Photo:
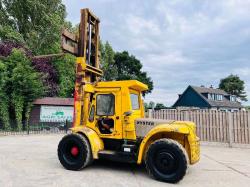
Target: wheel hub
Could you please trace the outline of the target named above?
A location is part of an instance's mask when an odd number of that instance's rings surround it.
[[[71,148],[71,153],[73,156],[77,156],[79,152],[79,151],[78,147],[75,146]]]
[[[157,167],[161,172],[166,173],[170,172],[174,169],[175,165],[175,159],[173,155],[167,152],[162,152],[158,154],[156,158],[156,163]]]

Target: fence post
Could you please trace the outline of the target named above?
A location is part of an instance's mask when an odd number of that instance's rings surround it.
[[[184,121],[189,121],[190,120],[189,117],[189,111],[184,111]]]
[[[67,134],[68,129],[69,125],[68,124],[68,120],[66,120],[65,125],[65,133]]]
[[[29,126],[29,122],[27,125],[27,133],[29,136],[29,128],[30,130]]]
[[[153,110],[152,109],[148,109],[148,118],[153,118],[153,114],[152,116]]]
[[[228,116],[228,131],[229,143],[229,147],[232,147],[233,139],[233,113],[231,112],[227,112]]]

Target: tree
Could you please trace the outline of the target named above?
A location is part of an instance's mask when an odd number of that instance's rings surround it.
[[[148,85],[149,90],[145,92],[150,94],[153,89],[153,82],[149,76],[148,77],[147,73],[142,71],[142,65],[140,61],[134,56],[129,54],[127,51],[122,51],[124,52],[119,52],[115,53],[114,60],[114,66],[116,67],[117,71],[117,78],[116,76],[115,80],[137,80],[142,82]]]
[[[153,82],[146,72],[142,71],[142,65],[140,61],[134,56],[129,54],[127,51],[119,52],[114,52],[111,45],[107,42],[104,45],[101,41],[100,44],[100,49],[101,57],[100,61],[102,70],[103,70],[103,80],[107,81],[120,80],[137,80],[142,82],[148,85],[149,89],[143,94],[147,93],[151,93],[153,89]]]
[[[35,71],[32,66],[30,59],[26,57],[24,52],[20,50],[14,49],[10,55],[5,62],[7,68],[8,76],[7,74],[6,84],[4,89],[5,93],[8,97],[7,101],[9,101],[8,105],[10,113],[10,118],[15,118],[16,122],[16,126],[17,130],[22,130],[23,125],[24,121],[28,121],[33,101],[38,98],[42,96],[44,92],[44,88],[40,79],[40,74]]]
[[[75,74],[75,61],[76,61],[75,57],[69,54],[67,54],[63,56],[58,58],[53,61],[52,62],[57,72],[58,78],[58,87],[59,85],[58,94],[56,94],[60,97],[72,97],[74,92]]]
[[[28,58],[32,60],[32,66],[36,71],[40,73],[41,77],[40,78],[42,81],[45,88],[46,86],[46,92],[44,96],[52,97],[56,96],[65,97],[72,97],[73,92],[74,88],[75,74],[75,63],[76,59],[73,55],[67,54],[55,56],[42,56],[34,57],[31,51],[19,43],[11,41],[4,41],[0,43],[0,56],[7,57],[11,55],[13,49],[19,49],[23,51]]]
[[[18,0],[0,0],[0,39],[2,40],[9,39],[20,42],[24,42],[35,54],[43,54],[56,53],[60,52],[60,33],[62,28],[64,24],[64,20],[66,15],[65,7],[60,0],[34,0],[30,1]]]
[[[149,108],[149,107],[148,103],[144,102],[144,108],[145,112],[147,112]]]
[[[157,103],[155,107],[155,109],[163,109],[167,107],[162,103]]]
[[[64,21],[64,26],[63,27],[68,30],[68,31],[77,35],[78,37],[79,33],[79,28],[80,24],[73,25],[70,21]]]
[[[0,25],[0,39],[2,40],[16,42],[24,44],[25,42],[22,35],[16,31],[14,30],[13,29],[11,26],[7,25],[6,26]]]
[[[117,67],[115,64],[114,55],[115,57],[115,52],[113,50],[111,45],[107,42],[104,44],[103,45],[101,41],[100,44],[101,59],[100,59],[103,72],[103,80],[105,81],[109,81],[116,80],[118,76],[118,72]]]
[[[53,97],[58,95],[59,88],[58,84],[59,80],[58,73],[52,63],[52,62],[54,59],[50,57],[40,57],[38,58],[32,58],[32,64],[34,68],[37,72],[41,73],[41,79],[43,83],[44,87],[46,87],[46,91],[45,96],[49,97]]]
[[[10,121],[8,113],[8,97],[5,90],[7,81],[7,68],[5,64],[0,59],[0,99],[0,122],[1,120],[3,125],[2,128],[8,130],[10,129]]]
[[[152,101],[150,101],[148,107],[148,108],[153,109],[155,108],[155,103]]]
[[[219,88],[225,91],[230,94],[234,95],[243,101],[247,101],[247,96],[245,91],[244,90],[245,88],[244,83],[245,85],[244,81],[239,78],[239,76],[230,74],[228,77],[220,80]]]

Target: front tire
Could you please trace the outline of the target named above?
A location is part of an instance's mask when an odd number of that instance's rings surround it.
[[[166,138],[162,139],[161,139],[154,142],[150,145],[146,154],[145,163],[148,173],[156,179],[162,181],[173,183],[175,183],[179,181],[183,178],[186,173],[188,162],[185,149],[184,150],[183,146],[176,141],[169,139],[164,139]]]
[[[69,134],[65,136],[64,136],[60,142],[58,146],[58,157],[60,162],[64,167],[65,168],[69,170],[78,170],[82,169],[86,167],[92,163],[93,159],[91,148],[87,138],[79,134]]]

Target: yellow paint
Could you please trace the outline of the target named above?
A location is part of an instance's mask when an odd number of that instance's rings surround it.
[[[149,145],[158,139],[163,138],[170,138],[175,140],[182,144],[186,150],[189,157],[190,163],[191,165],[199,160],[199,141],[195,134],[195,124],[191,122],[177,121],[176,121],[170,124],[162,124],[157,126],[150,130],[146,136],[143,139],[140,145],[137,163],[141,164],[143,159],[144,159],[146,151]],[[188,141],[187,146],[185,146],[185,141]]]
[[[136,120],[134,119],[140,118],[142,115],[141,108],[144,108],[141,102],[141,95],[140,91],[135,90],[132,88],[128,89],[125,90],[128,92],[125,92],[126,97],[124,97],[124,101],[127,102],[127,107],[128,105],[127,111],[131,111],[132,113],[132,115],[130,116],[124,116],[124,135],[124,139],[136,140],[135,125],[134,121]],[[133,109],[131,103],[130,98],[130,94],[133,94],[138,95],[139,105],[140,103],[140,105],[138,109]]]
[[[102,72],[97,68],[85,64],[85,56],[81,58],[77,58],[77,66],[78,68],[75,87],[76,92],[75,101],[74,128],[72,128],[73,133],[80,133],[85,135],[89,140],[92,150],[93,156],[96,160],[98,157],[98,151],[104,150],[103,139],[109,138],[110,139],[129,140],[138,141],[135,129],[135,119],[144,117],[144,108],[142,98],[142,91],[147,91],[148,86],[138,81],[134,80],[121,81],[99,82],[97,78],[93,83],[90,75],[93,74],[97,76],[100,76]],[[162,124],[155,127],[149,131],[143,139],[139,147],[137,163],[141,164],[145,156],[146,151],[149,145],[156,140],[162,138],[170,138],[179,142],[185,148],[190,160],[190,164],[193,164],[198,161],[200,156],[199,141],[195,133],[195,124],[191,122],[180,121],[176,121],[169,124]],[[98,117],[96,113],[96,98],[98,94],[113,94],[115,97],[115,108],[114,115],[108,117],[114,120],[115,125],[114,130],[111,134],[102,134],[99,130],[97,122]],[[139,108],[133,109],[131,103],[130,94],[134,94],[138,95],[139,104]],[[95,109],[95,114],[92,122],[89,120],[90,110],[93,106]],[[132,112],[132,114],[128,116],[123,115],[126,112]]]
[[[88,139],[91,146],[93,158],[96,159],[98,159],[98,153],[99,151],[104,149],[103,141],[102,140],[95,131],[87,127],[76,127],[71,129],[73,133],[79,133],[85,135]]]
[[[76,61],[77,64],[81,64],[81,65],[84,71],[86,69],[87,65],[85,59],[85,57],[77,57],[76,59],[77,63]]]

